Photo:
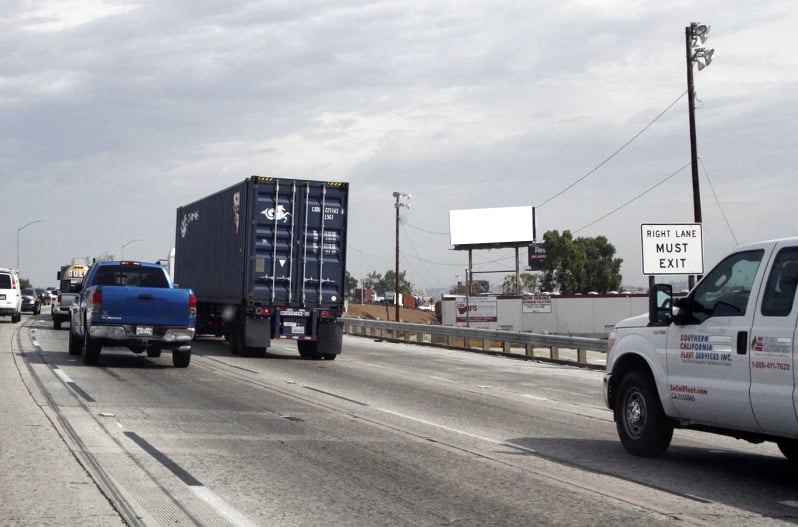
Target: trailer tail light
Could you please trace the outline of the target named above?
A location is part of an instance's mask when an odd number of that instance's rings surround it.
[[[329,318],[330,316],[330,312],[325,310],[323,311],[321,311],[321,317],[324,318]]]
[[[271,308],[269,307],[265,307],[258,305],[257,306],[253,306],[251,309],[251,313],[255,316],[269,316],[271,313]]]
[[[196,317],[197,315],[197,300],[196,296],[192,293],[189,297],[189,316],[192,317]]]

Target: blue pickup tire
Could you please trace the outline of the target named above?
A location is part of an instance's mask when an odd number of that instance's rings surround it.
[[[173,366],[177,368],[184,368],[188,367],[191,359],[191,350],[190,348],[186,350],[177,350],[179,349],[172,350],[172,354]]]
[[[69,355],[81,355],[82,351],[82,339],[78,336],[73,334],[71,330],[70,331],[68,345],[68,349]]]
[[[84,324],[84,336],[82,350],[82,356],[84,364],[89,365],[98,365],[102,345],[90,337],[87,326]]]

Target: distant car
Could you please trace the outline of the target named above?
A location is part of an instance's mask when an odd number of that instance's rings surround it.
[[[31,288],[25,288],[22,292],[22,301],[21,310],[24,312],[30,312],[35,315],[38,315],[41,311],[41,301],[35,289]]]
[[[46,290],[42,288],[35,288],[35,290],[36,294],[40,301],[40,305],[49,305],[50,297]]]
[[[21,315],[21,291],[17,271],[10,269],[0,268],[0,316],[10,316],[12,324],[20,321]]]

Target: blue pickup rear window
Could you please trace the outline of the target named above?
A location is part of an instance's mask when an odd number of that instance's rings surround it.
[[[168,288],[169,286],[167,279],[163,270],[157,268],[139,267],[112,267],[108,266],[98,270],[95,282],[98,285],[111,285],[162,288]]]

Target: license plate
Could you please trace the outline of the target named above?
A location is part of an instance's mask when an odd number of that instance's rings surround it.
[[[136,335],[139,336],[152,336],[153,334],[153,327],[151,326],[137,326],[136,329]]]

